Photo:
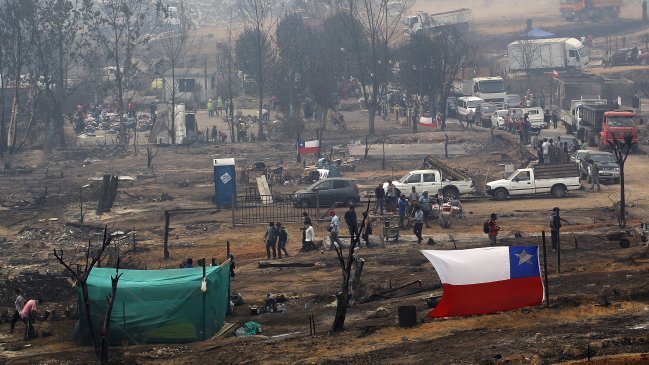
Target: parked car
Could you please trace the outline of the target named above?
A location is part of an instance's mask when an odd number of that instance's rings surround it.
[[[482,127],[491,128],[492,124],[491,119],[492,114],[496,112],[498,108],[495,104],[491,103],[482,103],[476,107],[474,118],[474,124],[482,126]]]
[[[491,119],[491,125],[494,126],[499,129],[504,129],[505,127],[505,118],[508,112],[508,110],[498,110],[492,114]]]
[[[516,94],[507,94],[505,98],[505,106],[508,108],[516,107],[520,107],[522,101],[520,96]]]
[[[590,166],[588,162],[591,158],[599,168],[599,180],[604,181],[609,180],[616,184],[620,182],[620,168],[612,153],[600,151],[589,151],[583,155],[579,161],[580,173],[582,179],[587,179],[590,174]]]
[[[354,205],[360,202],[360,195],[358,186],[355,180],[344,178],[326,178],[316,182],[304,189],[296,191],[293,196],[293,205],[296,207],[305,207],[318,205],[324,207],[328,207],[336,203],[341,203],[345,206]]]
[[[632,65],[638,64],[645,65],[649,64],[649,53],[645,52],[641,52],[636,46],[632,48],[625,48],[614,51],[604,62],[604,66]]]

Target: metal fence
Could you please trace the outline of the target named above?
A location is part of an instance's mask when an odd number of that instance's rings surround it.
[[[252,191],[248,191],[243,195],[237,195],[232,213],[232,221],[234,225],[262,223],[269,222],[300,222],[303,218],[303,212],[307,212],[314,221],[320,217],[320,209],[318,195],[313,193],[306,194],[302,194],[296,197],[294,194],[281,194],[261,195],[257,194]]]

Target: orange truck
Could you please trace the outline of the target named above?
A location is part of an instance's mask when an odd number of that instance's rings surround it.
[[[574,21],[597,20],[606,17],[617,18],[623,5],[623,0],[560,0],[560,10],[562,17],[569,21]]]
[[[601,148],[607,148],[614,139],[622,140],[626,134],[631,134],[636,145],[638,141],[638,129],[635,123],[635,113],[631,111],[621,110],[615,105],[580,105],[581,115],[577,132],[577,137],[587,142],[589,146],[598,146]]]

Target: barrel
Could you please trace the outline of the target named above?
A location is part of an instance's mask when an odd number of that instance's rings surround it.
[[[398,313],[399,325],[402,327],[412,327],[416,325],[417,321],[417,312],[415,306],[398,306]]]

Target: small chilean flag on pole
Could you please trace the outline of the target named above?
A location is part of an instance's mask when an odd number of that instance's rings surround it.
[[[506,246],[504,247],[489,247],[461,250],[422,250],[423,255],[432,263],[443,285],[443,293],[440,302],[427,316],[431,317],[465,316],[491,313],[538,305],[544,300],[544,290],[540,272],[538,246]]]
[[[307,154],[316,154],[320,152],[320,145],[319,140],[314,140],[310,141],[300,141],[298,144],[298,153],[302,155]]]
[[[436,119],[434,118],[420,117],[418,124],[418,125],[423,127],[438,128],[438,124]]]

